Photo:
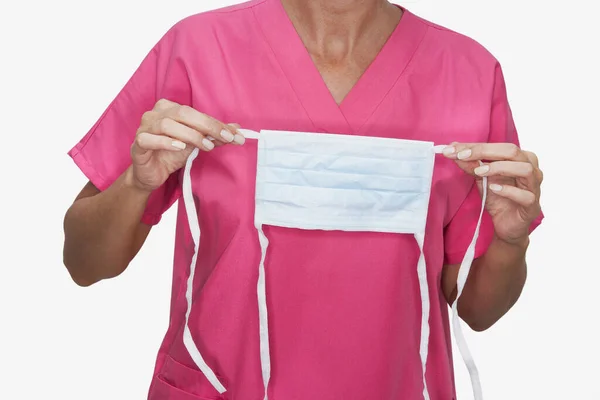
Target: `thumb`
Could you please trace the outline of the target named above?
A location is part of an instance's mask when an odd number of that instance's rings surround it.
[[[477,161],[467,161],[455,160],[456,165],[465,172],[470,175],[478,177],[474,172],[475,168],[479,167],[480,163]]]
[[[474,170],[480,165],[479,161],[474,160],[466,161],[459,160],[457,156],[457,151],[458,153],[457,147],[458,143],[453,141],[450,145],[445,148],[442,153],[445,157],[454,161],[459,168],[465,172],[470,175],[475,176]]]

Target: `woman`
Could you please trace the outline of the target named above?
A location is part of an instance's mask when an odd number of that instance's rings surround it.
[[[202,236],[197,253],[184,203],[179,201],[176,236],[170,325],[159,352],[148,399],[221,399],[254,400],[268,397],[275,400],[306,399],[382,400],[447,399],[455,398],[447,305],[456,298],[458,269],[479,219],[483,176],[490,182],[472,269],[459,302],[459,316],[476,331],[486,330],[505,314],[518,299],[526,278],[525,256],[530,233],[542,220],[539,202],[542,175],[534,154],[519,149],[500,65],[482,46],[463,36],[423,20],[407,10],[382,0],[256,0],[239,5],[193,16],[176,24],[155,46],[101,118],[69,154],[90,180],[65,216],[64,262],[76,284],[86,286],[123,273],[163,213],[182,196],[183,168],[194,148],[202,150],[191,170],[191,189]],[[424,246],[429,290],[429,341],[425,369],[420,361],[421,309],[419,281],[414,271],[420,251],[413,238],[400,234],[307,230],[265,226],[270,245],[265,263],[271,379],[264,380],[265,358],[260,345],[256,286],[261,249],[254,226],[254,192],[256,176],[256,143],[245,138],[241,127],[254,130],[270,129],[409,139],[449,145],[435,163]],[[191,265],[196,271],[188,292]]]

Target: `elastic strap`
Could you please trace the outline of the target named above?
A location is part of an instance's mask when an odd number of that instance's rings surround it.
[[[457,295],[452,305],[452,323],[457,345],[459,349],[464,362],[468,370],[472,384],[472,388],[475,400],[483,400],[483,395],[478,370],[468,347],[462,331],[461,322],[458,313],[458,301],[462,293],[470,271],[475,254],[475,250],[487,198],[487,177],[483,177],[482,188],[483,186],[482,204],[480,214],[474,235],[460,266],[457,281]]]
[[[429,323],[430,305],[429,292],[426,263],[424,253],[424,233],[419,233],[414,235],[420,250],[420,255],[418,260],[417,269],[418,278],[421,298],[422,311],[421,320],[421,331],[419,352],[422,366],[423,396],[425,400],[430,400],[426,380],[426,366],[428,354],[428,350],[430,329]]]
[[[258,140],[260,136],[260,133],[258,132],[247,129],[238,129],[239,132],[247,139],[254,139]]]
[[[257,286],[258,307],[259,315],[260,360],[265,393],[264,400],[268,400],[267,392],[271,373],[271,365],[269,344],[268,315],[266,297],[266,278],[265,263],[266,255],[269,243],[268,239],[264,233],[263,228],[261,224],[257,224],[256,228],[258,232],[260,248],[261,248],[261,257],[259,267],[259,272]]]
[[[463,334],[457,306],[460,297],[462,293],[474,259],[475,250],[487,198],[487,177],[483,177],[483,189],[481,209],[475,231],[459,269],[457,280],[457,296],[452,305],[452,322],[453,330],[457,345],[470,376],[475,400],[483,400],[481,384],[478,371]],[[424,234],[415,234],[415,238],[419,246],[420,252],[417,268],[421,298],[422,309],[421,324],[421,332],[419,353],[421,360],[424,386],[423,393],[424,400],[429,400],[429,396],[426,379],[426,367],[430,329],[429,322],[430,304],[426,265],[424,254]],[[447,145],[437,145],[433,147],[434,153],[440,154]]]
[[[183,342],[193,361],[211,384],[220,394],[224,393],[226,390],[213,371],[206,363],[199,351],[192,337],[189,327],[189,318],[192,306],[192,300],[193,284],[200,241],[200,230],[199,221],[192,192],[191,177],[191,168],[199,152],[198,148],[195,148],[188,158],[185,166],[183,180],[183,195],[184,203],[190,230],[194,244],[194,252],[191,263],[189,275],[186,284],[186,302],[187,306],[183,336]]]

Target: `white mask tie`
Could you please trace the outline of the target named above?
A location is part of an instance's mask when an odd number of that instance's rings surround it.
[[[200,241],[201,234],[198,217],[192,191],[191,178],[191,168],[195,159],[198,155],[199,149],[195,148],[190,155],[187,160],[184,171],[183,185],[183,197],[189,226],[194,245],[194,252],[190,266],[190,271],[186,285],[186,301],[187,305],[185,319],[183,338],[183,342],[193,361],[211,384],[220,394],[224,393],[226,390],[215,374],[205,361],[198,349],[192,337],[189,327],[189,317],[191,312],[192,302],[193,285]]]
[[[258,139],[257,176],[255,220],[261,251],[257,287],[259,322],[260,358],[266,400],[271,371],[266,293],[266,279],[265,262],[269,241],[262,229],[263,225],[305,229],[412,233],[420,249],[417,270],[422,306],[419,354],[421,358],[424,400],[430,400],[425,379],[430,330],[429,323],[430,303],[426,263],[424,254],[425,226],[433,173],[434,155],[442,152],[444,145],[434,146],[429,142],[369,137],[291,132],[261,131],[261,133],[239,129],[247,139]],[[192,301],[192,289],[200,237],[200,228],[191,188],[191,167],[199,149],[194,149],[185,166],[183,181],[183,199],[195,247],[186,288],[187,307],[183,339],[185,347],[200,370],[220,394],[226,390],[201,355],[192,338],[188,324]],[[487,193],[487,178],[483,177],[482,208],[474,235],[459,269],[456,299],[452,305],[452,324],[458,346],[471,378],[475,400],[483,400],[478,372],[463,335],[457,305],[472,264]],[[311,183],[296,186],[299,175]],[[381,173],[381,167],[389,168]]]

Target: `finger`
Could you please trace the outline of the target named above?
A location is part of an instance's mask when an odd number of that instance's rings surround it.
[[[520,161],[528,161],[528,158],[520,148],[514,144],[510,143],[484,143],[464,144],[458,143],[444,149],[443,154],[448,158],[457,160],[466,161],[488,160],[493,161],[505,160]]]
[[[219,147],[225,144],[229,144],[215,139],[213,137],[207,136],[207,139],[211,140],[215,146],[215,147]],[[230,143],[236,145],[243,144],[245,140],[246,139],[242,137],[242,139],[241,143],[238,137],[239,133],[235,133],[234,135],[234,140]],[[235,124],[229,123],[228,126],[234,129],[235,132],[240,128],[240,124]]]
[[[154,110],[150,111],[146,111],[142,116],[140,125],[138,129],[137,133],[144,132],[150,126],[151,126],[154,121],[159,118],[160,114],[158,111]]]
[[[184,142],[162,135],[157,135],[146,132],[137,134],[132,149],[132,154],[142,154],[147,151],[158,150],[174,151],[175,152],[183,150],[187,147]]]
[[[534,167],[539,168],[539,160],[536,154],[532,152],[528,151],[523,151],[523,152],[531,164],[533,164]]]
[[[521,178],[516,181],[518,187],[522,186],[534,193],[539,193],[540,181],[538,180],[537,169],[530,162],[504,161],[497,161],[488,164],[484,164],[474,169],[475,175],[480,177],[489,176],[500,176],[512,178]]]
[[[536,154],[532,152],[528,151],[524,151],[524,153],[528,159],[534,167],[534,175],[538,182],[541,184],[543,180],[543,173],[541,169],[539,167],[539,160]]]
[[[477,167],[478,167],[483,164],[482,163],[478,161],[465,161],[455,160],[457,166],[459,167],[465,172],[470,175],[476,175],[474,171]]]
[[[233,142],[231,143],[234,144],[239,145],[243,145],[245,142],[245,136],[238,131],[241,127],[239,124],[235,123],[228,123],[230,124],[226,124],[231,128],[233,128],[235,133]]]
[[[205,135],[229,144],[234,140],[236,132],[235,129],[224,124],[211,117],[196,110],[191,107],[179,105],[167,111],[167,116],[172,119],[180,123],[196,130]]]
[[[465,172],[471,175],[475,175],[474,173],[474,169],[481,165],[481,161],[464,161],[458,160],[456,156],[457,150],[458,142],[452,142],[449,146],[445,147],[442,152],[445,157],[452,159],[457,163],[455,164]]]
[[[474,173],[479,176],[500,176],[524,178],[534,180],[534,174],[535,168],[530,162],[506,161],[497,161],[487,164],[483,164],[474,169]]]
[[[490,184],[488,187],[493,193],[497,195],[511,200],[524,207],[530,207],[536,204],[537,199],[535,194],[527,190],[522,189],[509,185]]]
[[[216,146],[212,142],[199,132],[189,127],[169,118],[163,118],[156,121],[152,125],[148,131],[148,133],[167,136],[185,143],[190,144],[203,150],[208,151],[212,150]]]
[[[207,136],[206,138],[212,142],[215,146],[215,147],[219,147],[230,144],[235,144],[233,145],[237,144],[234,142],[229,143],[225,143],[221,141],[214,139],[213,137]]]
[[[157,112],[163,112],[170,109],[174,108],[179,105],[178,104],[169,100],[165,99],[161,99],[156,102],[153,110]]]
[[[243,145],[245,142],[245,136],[241,133],[236,130],[237,133],[234,136],[234,140],[229,144],[238,145]],[[218,141],[213,138],[209,136],[207,138],[215,143],[216,146],[220,146],[227,143],[224,143],[220,141]]]

